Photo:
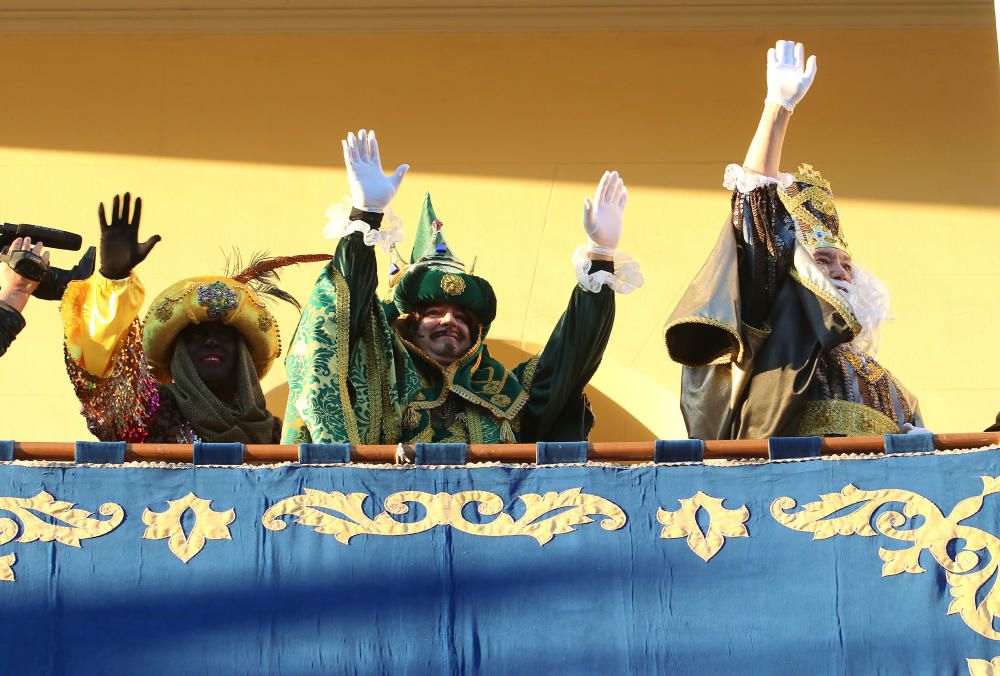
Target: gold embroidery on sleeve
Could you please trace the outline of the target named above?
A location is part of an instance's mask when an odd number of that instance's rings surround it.
[[[986,496],[1000,491],[1000,477],[982,476],[983,489],[980,494],[960,501],[946,518],[933,502],[917,494],[901,489],[861,490],[849,483],[840,493],[822,494],[819,501],[804,504],[801,511],[789,513],[797,504],[791,497],[780,497],[771,504],[771,513],[775,520],[790,529],[813,533],[813,539],[825,539],[836,535],[873,537],[881,533],[896,540],[912,543],[907,549],[879,549],[879,556],[883,560],[882,577],[905,573],[925,573],[919,562],[920,554],[926,549],[945,571],[952,598],[947,614],[958,614],[969,627],[984,637],[1000,641],[1000,633],[994,627],[994,620],[1000,617],[1000,582],[994,580],[988,593],[977,602],[980,590],[989,583],[1000,567],[1000,539],[990,533],[973,527],[960,525],[962,521],[978,513]],[[885,510],[876,516],[876,511],[892,503],[903,504],[903,511]],[[947,549],[952,542],[964,544],[953,558]],[[852,511],[833,516],[853,507]]]
[[[540,353],[534,355],[529,359],[527,364],[522,373],[521,381],[522,387],[525,391],[530,391],[531,387],[533,383],[540,357]]]
[[[730,326],[724,322],[713,318],[694,315],[690,315],[676,319],[665,326],[664,335],[675,327],[687,324],[699,324],[712,327],[724,331],[732,341],[729,349],[715,356],[709,365],[717,365],[742,362],[745,348],[742,336]],[[671,352],[669,342],[667,343],[668,354],[672,360],[687,366],[700,366],[703,364],[689,364]]]
[[[664,539],[677,539],[686,537],[688,545],[692,551],[706,562],[715,556],[723,547],[726,537],[749,537],[745,524],[749,517],[749,512],[745,504],[738,509],[728,509],[723,506],[724,499],[715,498],[699,491],[693,497],[686,499],[678,499],[682,509],[670,512],[660,508],[657,512],[657,520],[664,525],[660,537]],[[703,509],[708,515],[710,520],[707,533],[703,533],[696,519],[696,515],[699,509]]]
[[[186,564],[203,549],[207,540],[232,539],[228,526],[235,520],[235,512],[233,508],[223,512],[217,512],[211,509],[211,500],[202,499],[190,492],[180,500],[167,500],[169,508],[162,512],[154,512],[149,509],[144,510],[142,521],[148,526],[143,535],[144,540],[168,539],[169,550],[179,559]],[[195,522],[189,533],[185,533],[181,520],[185,512],[190,509],[195,516]]]
[[[349,443],[360,446],[360,435],[355,414],[351,404],[350,394],[348,384],[350,378],[349,369],[350,295],[348,284],[342,275],[334,272],[332,276],[336,294],[335,305],[337,340],[337,347],[336,354],[338,374],[337,373],[341,409]]]
[[[543,546],[555,536],[576,531],[574,527],[593,522],[591,515],[608,517],[600,521],[602,529],[611,531],[622,528],[626,522],[626,515],[620,507],[604,498],[581,493],[581,488],[543,494],[525,494],[518,497],[526,508],[524,514],[516,521],[508,514],[502,512],[505,503],[498,495],[484,491],[465,491],[454,494],[443,493],[433,494],[417,491],[403,491],[392,494],[384,502],[384,512],[371,519],[364,513],[363,505],[368,496],[363,493],[324,492],[306,488],[303,494],[286,498],[267,510],[262,517],[264,527],[276,531],[284,529],[288,524],[279,517],[286,515],[297,517],[295,523],[313,527],[316,532],[335,536],[337,541],[348,545],[351,538],[358,534],[393,536],[411,535],[427,531],[437,526],[451,526],[463,532],[479,536],[498,537],[522,535],[533,537]],[[391,516],[409,513],[409,503],[417,503],[425,508],[424,518],[414,522],[398,522]],[[465,519],[462,512],[465,506],[476,503],[479,514],[486,516],[499,515],[488,523],[474,523]],[[563,510],[552,516],[545,516],[554,510]],[[341,516],[330,514],[337,511]]]

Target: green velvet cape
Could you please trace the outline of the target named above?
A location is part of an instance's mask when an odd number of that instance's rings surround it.
[[[509,370],[492,357],[481,337],[465,356],[445,370],[400,337],[391,326],[396,311],[376,297],[377,276],[375,255],[357,232],[340,239],[335,256],[317,280],[287,352],[286,362],[289,390],[282,443],[324,443],[381,444],[448,441],[478,443],[584,440],[594,421],[583,389],[599,364],[609,337],[614,315],[614,293],[606,287],[596,294],[575,286],[568,307],[541,353]],[[438,425],[431,413],[451,396],[461,398],[461,410],[449,426]]]

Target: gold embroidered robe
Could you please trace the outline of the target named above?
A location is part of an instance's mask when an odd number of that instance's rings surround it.
[[[681,407],[690,437],[706,439],[741,439],[804,435],[872,435],[899,432],[903,423],[922,424],[914,397],[874,360],[862,359],[848,345],[860,328],[851,308],[814,261],[808,250],[795,239],[794,222],[778,197],[776,185],[765,185],[745,193],[734,190],[731,213],[711,254],[668,319],[664,337],[670,357],[683,365]]]
[[[395,306],[376,298],[377,276],[375,254],[358,232],[340,239],[333,259],[320,276],[306,305],[286,357],[289,391],[283,434],[284,443],[315,443],[344,442],[358,444],[433,442],[499,443],[586,440],[594,420],[584,389],[601,361],[615,317],[615,293],[606,286],[594,294],[576,285],[566,310],[541,353],[509,370],[492,357],[481,334],[469,352],[445,370],[399,336],[391,326],[397,315]],[[597,269],[611,269],[611,262],[594,262]]]

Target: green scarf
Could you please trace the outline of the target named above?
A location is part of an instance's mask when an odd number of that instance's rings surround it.
[[[232,404],[225,404],[211,391],[198,374],[195,366],[182,340],[177,340],[171,363],[172,375],[175,382],[168,386],[182,412],[200,439],[207,442],[235,442],[259,444],[271,443],[275,420],[271,413],[267,410],[264,395],[249,350],[241,338],[238,342],[238,360],[236,370],[236,401]]]

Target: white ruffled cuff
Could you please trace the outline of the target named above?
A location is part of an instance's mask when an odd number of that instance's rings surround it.
[[[644,280],[639,268],[639,263],[626,254],[616,250],[613,253],[615,270],[613,274],[605,270],[590,272],[592,260],[587,255],[591,250],[591,246],[585,244],[579,246],[575,251],[572,258],[579,284],[586,290],[595,294],[605,285],[609,286],[613,291],[623,294],[629,294],[642,286]]]
[[[729,164],[725,169],[723,185],[727,190],[735,190],[745,194],[762,187],[769,185],[777,185],[786,189],[792,185],[794,178],[791,174],[779,173],[777,178],[768,176],[747,170],[737,164]]]
[[[350,214],[354,204],[349,196],[345,196],[341,201],[330,206],[326,212],[328,221],[323,230],[324,236],[329,239],[336,239],[344,237],[354,232],[363,232],[363,240],[366,245],[371,246],[379,245],[386,253],[396,244],[404,240],[403,221],[390,208],[385,209],[381,229],[372,229],[369,224],[359,220],[350,220]]]

